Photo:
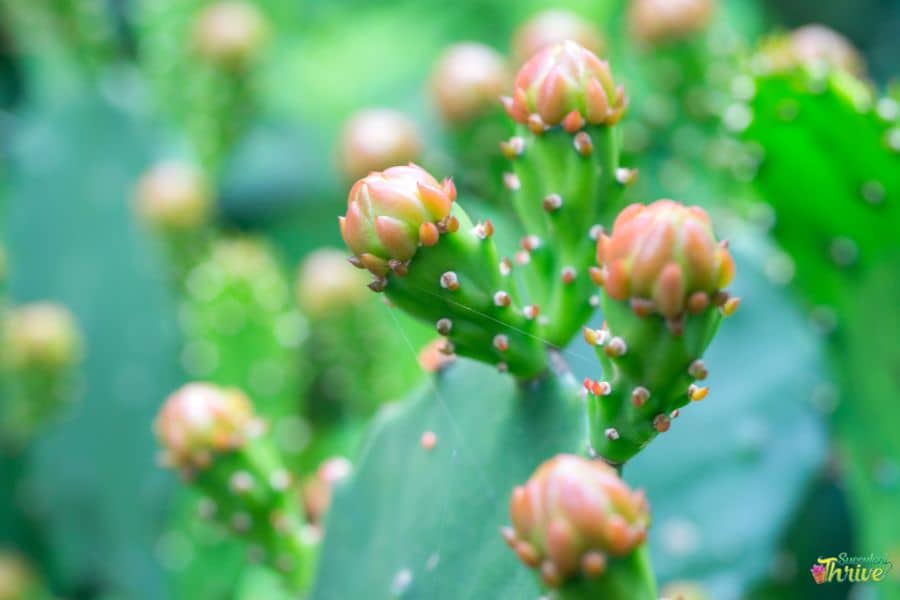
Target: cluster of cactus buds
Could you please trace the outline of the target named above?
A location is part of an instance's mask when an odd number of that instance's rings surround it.
[[[625,208],[616,220],[610,235],[601,235],[597,244],[597,267],[591,271],[595,282],[604,288],[602,304],[606,323],[600,330],[584,329],[585,340],[596,349],[606,381],[586,380],[592,447],[596,453],[613,463],[624,463],[657,434],[666,431],[682,406],[705,397],[708,389],[697,383],[708,375],[701,357],[716,331],[723,315],[734,313],[740,300],[723,291],[734,276],[734,264],[725,243],[716,241],[708,215],[700,207],[687,207],[667,199],[645,206],[636,204]]]
[[[311,571],[311,555],[315,537],[303,520],[296,483],[266,434],[265,423],[255,414],[249,399],[241,390],[202,383],[190,383],[177,390],[166,400],[153,427],[162,448],[162,462],[178,471],[203,496],[197,507],[201,516],[220,523],[248,542],[250,553],[268,562],[285,574],[288,581],[300,588],[307,582]]]
[[[417,125],[404,114],[390,109],[364,109],[352,115],[344,125],[339,143],[337,161],[342,174],[349,180],[355,180],[374,171],[379,171],[394,165],[418,161],[422,151],[421,134]]]
[[[650,45],[657,45],[685,39],[705,29],[711,21],[716,5],[715,0],[632,0],[629,5],[628,14],[628,24],[632,35],[641,42]]]
[[[535,15],[519,27],[513,37],[513,54],[517,64],[521,64],[545,48],[565,41],[570,40],[596,54],[602,54],[605,48],[605,40],[597,26],[575,14],[568,11],[556,9],[551,9],[539,13]]]
[[[256,58],[268,35],[268,26],[264,17],[255,4],[241,0],[219,0],[208,5],[198,16],[193,29],[193,41],[198,54],[210,63],[222,68],[237,70],[243,69]]]
[[[591,298],[594,292],[587,271],[592,264],[596,232],[608,225],[620,207],[623,189],[634,180],[637,172],[619,167],[618,132],[613,126],[621,117],[627,103],[624,88],[613,81],[609,65],[585,48],[570,40],[544,48],[524,65],[517,76],[512,96],[504,101],[509,114],[519,125],[516,135],[500,144],[514,169],[504,177],[513,206],[526,234],[516,259],[527,282],[531,300],[544,315],[541,335],[553,345],[562,346],[569,341],[592,312]]]
[[[514,489],[510,501],[512,527],[503,529],[503,537],[524,564],[538,570],[544,585],[567,592],[562,597],[601,597],[643,599],[656,598],[652,575],[648,572],[644,545],[650,522],[649,507],[642,491],[632,492],[612,467],[602,462],[563,453],[541,464],[525,484]]]
[[[507,277],[492,238],[493,226],[490,221],[475,224],[455,201],[456,191],[452,180],[438,181],[422,168],[412,164],[374,173],[358,181],[350,190],[346,215],[339,220],[344,240],[353,253],[352,264],[370,271],[376,279],[368,286],[375,291],[385,291],[391,301],[414,316],[433,323],[439,333],[449,339],[447,350],[495,364],[501,369],[525,377],[537,375],[544,369],[546,361],[543,346],[536,336],[536,311],[519,303],[514,282]]]

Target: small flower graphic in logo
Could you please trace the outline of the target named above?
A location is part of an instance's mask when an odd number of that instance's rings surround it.
[[[825,582],[826,572],[825,567],[820,564],[814,564],[810,570],[813,578],[817,584],[821,584]]]

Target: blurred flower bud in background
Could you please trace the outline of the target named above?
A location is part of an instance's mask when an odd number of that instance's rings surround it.
[[[386,109],[365,109],[356,113],[347,120],[343,128],[338,147],[338,165],[340,170],[347,179],[354,180],[376,171],[418,160],[422,150],[422,137],[418,126],[404,114],[398,111]]]
[[[5,333],[5,354],[8,365],[15,369],[24,369],[33,368],[45,370],[54,370],[64,368],[77,362],[81,354],[81,337],[72,314],[65,306],[49,302],[37,302],[12,309],[6,318]]]
[[[322,248],[308,255],[300,265],[296,283],[296,291],[298,303],[303,312],[313,318],[329,313],[338,312],[350,306],[358,304],[368,298],[368,291],[365,287],[367,280],[366,276],[348,262],[346,253],[335,249]]]
[[[591,22],[573,13],[563,10],[547,10],[537,14],[520,26],[515,33],[513,39],[513,55],[517,64],[522,64],[538,52],[548,46],[568,40],[573,41],[596,54],[601,55],[605,52],[605,40],[599,28]]]
[[[138,182],[134,198],[136,212],[147,224],[156,229],[173,231],[191,229],[203,224],[209,219],[213,204],[212,192],[209,183],[199,170],[185,163],[166,161],[153,166]]]
[[[209,5],[198,16],[193,29],[193,41],[198,54],[211,63],[223,68],[240,69],[245,67],[256,58],[266,40],[268,33],[268,26],[262,13],[254,4],[238,0],[220,0]]]
[[[796,29],[787,34],[775,35],[763,42],[761,49],[761,55],[767,69],[775,71],[784,71],[803,66],[815,68],[838,68],[858,77],[863,76],[865,72],[865,64],[859,52],[847,38],[830,28],[816,24],[810,24]]]
[[[499,97],[508,90],[511,77],[503,56],[491,47],[476,42],[463,42],[450,47],[442,53],[432,75],[432,92],[434,100],[442,118],[448,123],[457,123],[470,121],[486,113],[493,107],[500,107]]]
[[[705,29],[712,19],[716,4],[714,0],[631,0],[628,10],[628,23],[630,32],[638,41],[650,45],[662,44],[687,38]]]

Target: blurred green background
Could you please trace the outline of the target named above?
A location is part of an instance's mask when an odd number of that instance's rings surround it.
[[[225,383],[255,382],[250,396],[265,396],[267,416],[306,415],[323,395],[316,378],[333,350],[337,364],[346,358],[317,335],[317,316],[293,314],[293,276],[303,257],[321,246],[343,248],[335,218],[343,210],[348,182],[337,166],[339,132],[347,117],[365,107],[389,107],[407,113],[423,132],[426,162],[446,166],[453,147],[428,94],[429,74],[445,46],[463,40],[477,40],[507,54],[514,28],[542,8],[567,8],[599,26],[607,38],[608,57],[642,111],[639,90],[654,88],[626,40],[622,1],[606,0],[556,2],[483,0],[341,1],[258,0],[270,28],[265,53],[233,97],[221,92],[229,85],[187,59],[184,38],[202,0],[3,0],[0,26],[0,200],[6,263],[4,303],[10,306],[48,299],[69,307],[83,335],[83,359],[65,383],[70,405],[46,422],[26,446],[4,454],[0,466],[0,546],[20,551],[53,595],[68,598],[264,598],[282,593],[266,568],[244,568],[243,550],[212,528],[197,528],[176,476],[158,466],[151,424],[164,397],[187,380],[211,376]],[[844,412],[848,397],[827,336],[821,333],[804,292],[779,281],[776,245],[754,211],[736,210],[733,238],[742,271],[738,284],[749,308],[716,348],[723,355],[720,403],[635,464],[634,481],[647,488],[655,510],[654,558],[662,580],[701,580],[714,598],[844,598],[897,597],[898,581],[853,592],[851,586],[813,587],[806,572],[816,557],[847,551],[890,554],[900,561],[900,539],[873,535],[884,520],[894,519],[884,536],[896,535],[900,504],[880,503],[877,489],[888,489],[896,500],[900,474],[896,445],[864,449],[879,460],[848,477],[845,462],[856,460],[854,437],[865,437],[868,415],[878,414],[895,428],[900,419],[895,392],[900,364],[886,357],[882,371],[889,383],[860,392],[876,403],[870,413]],[[131,201],[137,180],[154,162],[172,158],[197,162],[209,176],[218,201],[217,231],[263,238],[287,287],[259,330],[236,344],[203,317],[223,308],[200,302],[180,286],[164,244],[135,217]],[[764,33],[816,21],[845,33],[866,57],[868,77],[883,90],[896,77],[900,43],[900,2],[888,0],[732,1],[723,2],[719,22],[748,54]],[[352,336],[375,320],[384,321],[385,353],[403,355],[393,381],[378,380],[375,404],[399,398],[423,378],[414,355],[432,334],[374,303],[360,322],[345,326]],[[308,473],[336,448],[351,455],[375,406],[366,406],[325,435],[295,419],[285,430],[296,445],[296,467]],[[272,347],[278,319],[290,313],[302,349],[287,344],[270,359],[297,371],[273,392],[253,368]],[[216,343],[237,353],[211,369],[198,366],[197,352]],[[870,296],[888,304],[879,318],[889,332],[896,322],[897,297],[877,286]],[[344,546],[348,561],[376,561],[363,550]],[[703,185],[693,201],[709,204],[715,185]],[[649,176],[645,193],[662,194],[668,186]],[[322,573],[339,578],[341,567],[325,561]],[[442,597],[454,597],[450,578],[441,581]],[[665,165],[665,149],[642,165]],[[349,398],[372,393],[364,387],[343,392]],[[711,435],[723,420],[740,426]],[[335,377],[342,382],[360,372],[352,369]],[[354,539],[336,525],[336,539]],[[881,281],[897,276],[889,264]],[[897,251],[899,229],[893,229],[893,252]]]

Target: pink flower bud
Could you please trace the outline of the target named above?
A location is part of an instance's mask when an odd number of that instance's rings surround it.
[[[472,42],[465,42],[450,47],[440,57],[432,76],[432,91],[437,108],[445,121],[452,123],[467,122],[483,114],[492,107],[499,105],[499,98],[507,89],[511,77],[503,57],[495,50],[485,45]]]
[[[786,71],[803,65],[812,66],[820,65],[842,69],[856,76],[864,75],[865,67],[863,58],[849,40],[839,33],[822,25],[812,24],[795,29],[786,36],[774,36],[762,43],[762,56],[769,68],[775,71]]]
[[[631,33],[637,40],[649,44],[657,44],[686,38],[705,29],[711,21],[715,8],[715,0],[632,0],[629,5],[628,14],[628,23]]]
[[[207,222],[212,208],[212,193],[209,185],[202,173],[189,165],[176,162],[164,162],[155,166],[139,179],[134,199],[136,213],[152,227],[164,230],[184,230],[194,228]]]
[[[71,365],[79,359],[81,352],[81,338],[72,313],[64,306],[48,302],[38,302],[13,308],[5,317],[4,338],[4,353],[7,363],[14,368],[60,369]]]
[[[254,417],[252,405],[246,395],[236,388],[226,388],[204,383],[191,383],[182,387],[169,396],[162,407],[154,424],[154,431],[165,453],[166,462],[173,467],[184,469],[207,467],[215,455],[237,449],[258,429],[259,421]]]
[[[356,113],[348,119],[343,128],[338,148],[338,166],[348,180],[353,180],[363,177],[371,172],[385,169],[393,165],[404,164],[418,160],[422,150],[421,134],[415,123],[402,113],[387,109],[366,109]]]
[[[538,13],[519,27],[514,35],[513,44],[513,53],[518,65],[521,64],[546,47],[569,40],[573,41],[596,54],[602,54],[605,48],[605,43],[599,28],[592,23],[569,11],[552,9]]]
[[[642,491],[633,492],[609,465],[601,461],[561,454],[543,463],[525,484],[514,488],[510,503],[512,529],[503,531],[507,542],[526,565],[540,568],[546,585],[556,586],[566,579],[580,574],[590,577],[599,576],[605,568],[607,557],[621,557],[627,555],[645,541],[650,520],[649,508]]]
[[[305,258],[298,271],[296,290],[298,302],[304,313],[312,317],[321,317],[360,303],[368,297],[365,289],[366,277],[349,263],[344,252],[334,249],[326,248],[315,251]]]
[[[676,318],[686,310],[698,312],[706,308],[713,296],[730,282],[734,274],[734,263],[726,246],[716,241],[709,217],[703,209],[695,206],[687,207],[671,200],[660,200],[648,206],[633,204],[625,208],[615,220],[611,235],[600,235],[597,246],[597,262],[605,269],[604,288],[608,295],[617,300],[641,300],[646,312],[657,312],[669,318]]]
[[[267,24],[262,14],[254,4],[240,0],[219,0],[206,7],[200,14],[195,23],[193,34],[193,40],[198,53],[209,62],[227,68],[243,68],[254,59],[266,40],[268,33]]]
[[[505,100],[507,111],[513,119],[538,131],[542,127],[559,125],[563,123],[614,124],[620,119],[626,107],[627,101],[623,87],[615,84],[608,63],[575,42],[566,41],[546,48],[535,55],[520,69],[515,81],[512,97]]]
[[[403,263],[413,258],[420,243],[433,243],[437,240],[429,234],[422,240],[421,235],[433,229],[422,225],[433,224],[440,231],[448,231],[451,207],[457,192],[450,178],[440,183],[420,166],[411,165],[392,167],[382,172],[374,172],[356,182],[350,190],[346,215],[339,219],[343,239],[354,254],[357,262],[377,276],[383,276],[390,270],[392,261]]]

